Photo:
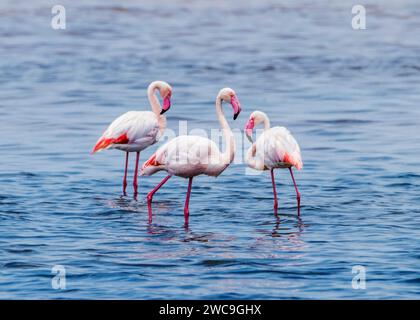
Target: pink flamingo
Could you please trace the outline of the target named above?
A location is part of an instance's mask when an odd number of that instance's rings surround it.
[[[222,153],[215,143],[209,139],[198,136],[179,136],[160,147],[143,165],[141,171],[141,175],[151,175],[161,170],[167,171],[168,175],[147,195],[149,218],[150,223],[152,220],[152,207],[151,205],[153,196],[172,175],[188,178],[189,180],[184,209],[185,226],[188,226],[189,216],[189,203],[193,177],[202,174],[218,177],[229,165],[233,161],[235,153],[235,143],[233,134],[225,117],[222,110],[222,101],[229,102],[232,106],[235,120],[241,111],[240,104],[235,92],[229,88],[223,88],[218,94],[216,100],[216,113],[226,141],[226,150]]]
[[[274,169],[279,168],[288,168],[290,172],[294,185],[297,197],[298,211],[300,215],[300,194],[292,172],[293,166],[300,170],[303,166],[301,156],[300,148],[298,144],[287,128],[283,127],[274,127],[270,128],[270,123],[269,119],[265,113],[260,111],[254,111],[250,116],[245,128],[246,134],[252,145],[247,152],[246,161],[249,167],[258,170],[270,170],[273,190],[274,194],[274,209],[277,213],[278,203],[274,175]],[[252,136],[254,127],[261,123],[264,123],[264,131],[253,144]]]
[[[171,105],[170,99],[172,94],[172,89],[170,85],[163,81],[154,81],[148,87],[147,92],[152,111],[129,111],[120,116],[112,122],[97,142],[91,154],[104,149],[114,148],[126,152],[125,163],[125,169],[123,181],[123,194],[126,195],[127,175],[129,152],[136,152],[136,162],[133,182],[134,192],[134,197],[136,197],[138,192],[138,185],[137,181],[140,152],[158,141],[166,127],[166,120],[163,114],[168,111]],[[163,102],[163,106],[160,105],[159,101],[155,95],[155,90],[159,90]]]

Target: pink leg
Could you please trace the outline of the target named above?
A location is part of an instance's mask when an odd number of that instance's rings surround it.
[[[192,185],[192,181],[193,177],[190,177],[189,180],[188,188],[185,203],[184,212],[185,226],[188,226],[189,218],[189,203],[191,191]]]
[[[149,222],[150,224],[152,221],[152,209],[151,205],[154,193],[160,189],[167,181],[171,176],[172,175],[169,175],[163,179],[153,190],[148,193],[147,198],[148,204]]]
[[[138,193],[138,172],[139,160],[140,152],[136,152],[136,162],[134,176],[133,182],[134,192],[134,198],[136,198]]]
[[[129,152],[126,152],[125,169],[123,183],[123,195],[126,196],[127,179],[128,162],[129,156]]]
[[[274,175],[274,169],[271,169],[271,177],[273,190],[274,196],[274,209],[275,213],[277,213],[278,205],[277,194],[275,182]]]
[[[289,168],[290,173],[293,181],[296,192],[297,197],[298,211],[298,215],[300,215],[300,202],[301,196],[298,189],[297,185],[294,178],[293,173],[291,168]]]

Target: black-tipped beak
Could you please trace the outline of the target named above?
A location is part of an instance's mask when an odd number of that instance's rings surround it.
[[[160,113],[160,115],[164,114],[165,112],[169,110],[171,106],[170,95],[166,96],[163,100],[163,104],[162,109]]]
[[[234,114],[233,119],[234,120],[236,120],[240,113],[240,111],[238,111],[238,112]]]

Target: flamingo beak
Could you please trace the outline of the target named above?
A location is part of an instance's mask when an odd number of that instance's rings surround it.
[[[171,105],[170,97],[168,94],[168,96],[164,98],[163,103],[162,109],[160,113],[161,115],[163,114],[170,109]]]
[[[252,138],[254,126],[255,126],[253,118],[250,118],[247,123],[245,128],[245,132],[248,139],[252,144],[253,142],[253,138]]]
[[[239,101],[236,96],[232,96],[231,99],[231,104],[233,108],[234,112],[234,114],[233,119],[236,120],[239,115],[241,111],[241,109]]]

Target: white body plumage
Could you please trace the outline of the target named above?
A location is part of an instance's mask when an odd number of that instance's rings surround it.
[[[299,169],[302,167],[301,151],[297,142],[287,128],[283,127],[273,127],[263,131],[254,144],[248,151],[247,155],[247,164],[251,167],[258,170],[269,170],[273,168],[288,168],[294,166]]]
[[[154,144],[159,140],[161,134],[159,128],[159,121],[158,117],[154,112],[148,111],[129,111],[115,119],[104,132],[103,137],[117,139],[125,134],[128,140],[127,144],[112,144],[108,147],[124,151],[133,152],[141,151]]]

